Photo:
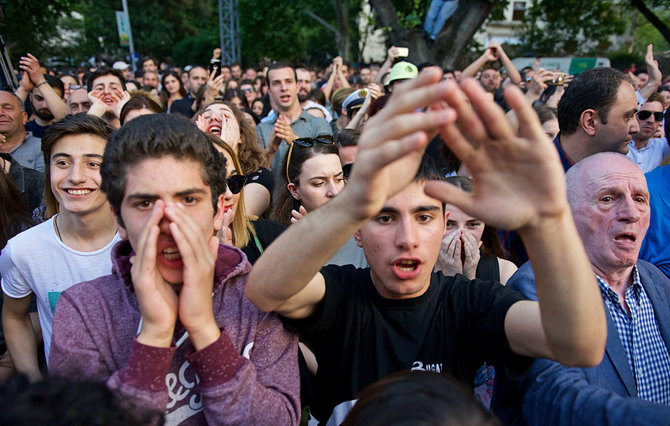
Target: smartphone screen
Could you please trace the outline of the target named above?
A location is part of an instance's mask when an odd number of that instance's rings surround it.
[[[213,59],[210,61],[209,68],[209,72],[210,76],[213,72],[214,73],[214,77],[216,77],[221,74],[221,61],[217,59]]]

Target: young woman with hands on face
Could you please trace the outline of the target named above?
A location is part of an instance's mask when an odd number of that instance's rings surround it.
[[[506,259],[495,228],[487,225],[482,221],[467,214],[457,207],[451,204],[446,204],[445,208],[446,232],[438,259],[434,269],[446,275],[462,274],[470,279],[476,278],[500,282],[504,285],[517,269],[513,263]],[[467,192],[472,192],[473,184],[469,177],[455,176],[445,180]]]

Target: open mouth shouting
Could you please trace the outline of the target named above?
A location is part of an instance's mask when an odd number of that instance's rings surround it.
[[[400,258],[395,260],[392,264],[393,271],[396,276],[401,279],[411,279],[416,277],[420,272],[422,264],[420,260],[413,258]]]
[[[221,121],[217,120],[211,120],[209,124],[208,123],[207,131],[210,133],[220,137],[222,129],[222,125]]]

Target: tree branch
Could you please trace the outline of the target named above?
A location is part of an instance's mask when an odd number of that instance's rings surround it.
[[[654,12],[647,7],[643,0],[631,0],[631,4],[637,8],[640,12],[661,34],[668,43],[670,43],[670,28],[654,14]]]
[[[339,40],[340,36],[340,34],[338,30],[333,26],[311,11],[304,8],[303,13],[304,13],[318,22],[329,30],[334,33],[335,37]]]

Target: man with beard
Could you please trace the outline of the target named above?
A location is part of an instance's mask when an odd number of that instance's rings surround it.
[[[55,121],[62,118],[68,114],[67,106],[63,98],[64,92],[64,86],[60,79],[43,73],[38,60],[36,57],[28,53],[26,57],[21,57],[19,68],[24,71],[19,88],[15,92],[21,101],[25,101],[28,96],[33,107],[34,115],[33,120],[29,121],[25,124],[25,130],[31,132],[34,137],[42,138],[47,128]]]
[[[309,94],[312,89],[312,77],[310,71],[300,66],[296,71],[298,87],[298,100],[303,110],[306,110],[312,108],[317,108],[323,112],[326,120],[330,122],[332,118],[330,111],[321,105],[309,99],[308,98]]]
[[[663,121],[663,97],[658,93],[652,93],[645,103],[640,106],[640,110],[636,114],[639,127],[639,131],[632,136],[632,140],[628,145],[629,150],[627,156],[633,161],[646,173],[651,171],[660,165],[662,161],[670,152],[670,146],[668,145],[667,136],[663,137],[656,137],[657,132]]]

